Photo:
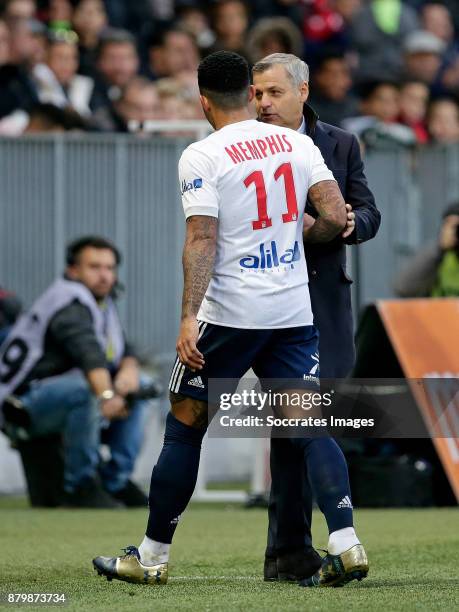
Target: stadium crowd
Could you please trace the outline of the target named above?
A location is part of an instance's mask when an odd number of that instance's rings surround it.
[[[304,59],[311,67],[311,104],[322,120],[354,131],[368,144],[390,141],[403,144],[459,142],[459,4],[450,0],[256,0],[247,3],[242,0],[135,0],[0,0],[0,135],[63,130],[119,132],[139,131],[147,120],[203,119],[197,91],[196,70],[199,60],[216,49],[237,50],[252,63],[273,52],[290,52]]]

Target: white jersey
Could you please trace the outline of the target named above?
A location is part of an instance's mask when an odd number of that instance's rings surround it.
[[[216,258],[213,274],[198,315],[198,319],[222,326],[256,329],[281,328],[311,325],[313,320],[308,287],[308,279],[302,239],[304,209],[309,188],[320,181],[335,179],[324,162],[321,153],[309,137],[289,129],[262,123],[255,120],[248,120],[225,126],[201,141],[192,144],[183,152],[179,164],[179,177],[185,216],[201,215],[218,217]]]

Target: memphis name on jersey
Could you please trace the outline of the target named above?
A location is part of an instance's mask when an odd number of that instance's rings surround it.
[[[274,155],[284,152],[292,152],[292,144],[290,143],[286,134],[276,134],[267,136],[254,140],[246,140],[243,142],[239,142],[226,147],[225,150],[233,162],[235,164],[256,159],[260,159],[268,157],[268,153]]]

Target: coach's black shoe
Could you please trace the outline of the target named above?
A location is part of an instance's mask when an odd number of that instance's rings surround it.
[[[277,558],[274,556],[265,555],[264,566],[264,581],[277,581],[278,579],[277,562]]]
[[[353,580],[361,580],[367,576],[369,569],[368,559],[362,544],[357,544],[339,555],[332,555],[328,553],[322,560],[322,564],[319,570],[313,576],[299,582],[300,586],[307,587],[341,587]]]
[[[144,492],[135,484],[129,480],[124,488],[118,491],[111,492],[111,496],[117,500],[121,502],[127,507],[141,507],[146,508],[148,505],[148,499]]]
[[[98,478],[92,478],[87,480],[79,486],[71,493],[66,493],[64,499],[64,504],[66,507],[81,508],[108,509],[119,509],[125,506],[121,502],[115,499],[108,493],[104,490]]]
[[[322,560],[319,554],[313,548],[303,551],[301,550],[293,552],[285,553],[276,557],[265,555],[264,570],[264,581],[281,581],[296,582],[310,577],[320,569]]]
[[[93,565],[98,574],[106,577],[108,581],[115,579],[132,583],[148,585],[157,585],[166,584],[168,577],[168,563],[163,563],[152,566],[146,566],[141,563],[139,551],[135,546],[129,546],[124,549],[125,555],[117,557],[104,557],[100,556],[93,559]]]
[[[298,551],[284,554],[277,557],[278,581],[292,581],[296,582],[310,577],[318,571],[322,563],[322,559],[315,549],[313,548],[306,551]]]

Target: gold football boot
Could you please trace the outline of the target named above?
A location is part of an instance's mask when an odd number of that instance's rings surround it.
[[[353,580],[361,580],[367,576],[369,569],[368,559],[362,544],[357,544],[346,551],[338,555],[327,554],[322,560],[322,566],[313,576],[299,582],[300,586],[307,587],[341,587]]]
[[[106,576],[108,581],[115,579],[132,583],[151,585],[155,585],[166,584],[168,577],[168,563],[163,563],[152,566],[143,565],[140,560],[140,555],[138,549],[134,546],[129,546],[124,549],[125,555],[117,557],[104,557],[100,556],[93,559],[93,565],[98,574]]]

